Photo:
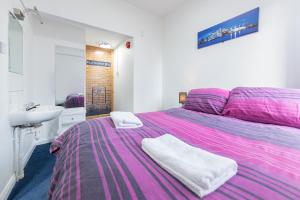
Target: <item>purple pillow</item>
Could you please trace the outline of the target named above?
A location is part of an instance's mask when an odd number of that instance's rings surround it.
[[[250,88],[240,87],[232,90],[227,104],[223,112],[224,115],[244,120],[262,123],[281,125],[295,127],[300,129],[300,90],[296,89],[263,88]]]
[[[215,114],[221,115],[224,108],[227,102],[229,95],[229,91],[221,89],[213,88],[209,88],[205,89],[194,89],[190,91],[188,95],[185,103],[184,106],[185,109],[190,110],[202,112],[204,113]]]

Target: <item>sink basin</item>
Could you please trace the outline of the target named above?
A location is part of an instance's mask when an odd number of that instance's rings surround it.
[[[14,127],[19,126],[27,126],[39,124],[43,122],[49,121],[54,119],[58,117],[62,112],[65,108],[58,106],[40,106],[36,108],[29,111],[27,111],[24,109],[16,110],[12,111],[9,115],[10,125]]]

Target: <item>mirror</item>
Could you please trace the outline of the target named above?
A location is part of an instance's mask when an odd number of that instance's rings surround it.
[[[85,54],[83,49],[79,49],[61,46],[56,46],[55,51],[55,76],[56,82],[55,80],[56,105],[63,106],[67,108],[85,107],[84,91],[85,75]]]
[[[23,74],[23,29],[20,23],[19,22],[13,14],[9,13],[9,29],[8,33],[9,45],[9,71],[15,73],[19,74]]]

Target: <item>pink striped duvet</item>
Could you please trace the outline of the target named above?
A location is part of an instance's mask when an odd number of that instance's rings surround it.
[[[87,200],[108,199],[147,199],[151,200],[170,199],[200,199],[179,182],[163,170],[144,153],[140,147],[142,139],[146,137],[155,137],[167,133],[172,134],[190,144],[220,155],[229,157],[237,161],[239,168],[238,174],[224,185],[203,199],[261,199],[268,199],[272,200],[281,199],[300,199],[300,129],[248,122],[221,116],[207,114],[181,109],[172,109],[163,112],[145,113],[138,115],[144,124],[143,128],[127,130],[116,130],[110,118],[97,119],[81,123],[72,128],[54,142],[51,147],[51,151],[56,153],[57,159],[52,177],[51,187],[49,193],[49,199],[83,199]]]

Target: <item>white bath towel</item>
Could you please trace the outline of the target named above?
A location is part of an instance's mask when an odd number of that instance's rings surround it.
[[[143,126],[143,124],[138,117],[136,117],[133,113],[129,112],[121,112],[115,111],[110,113],[110,116],[114,123],[116,128],[118,129],[131,128],[138,128]]]
[[[173,136],[168,134],[155,138],[146,138],[142,140],[142,149],[156,162],[164,169],[180,181],[192,191],[200,197],[203,197],[214,191],[235,175],[237,172],[237,164],[234,160],[214,154],[187,144]]]

